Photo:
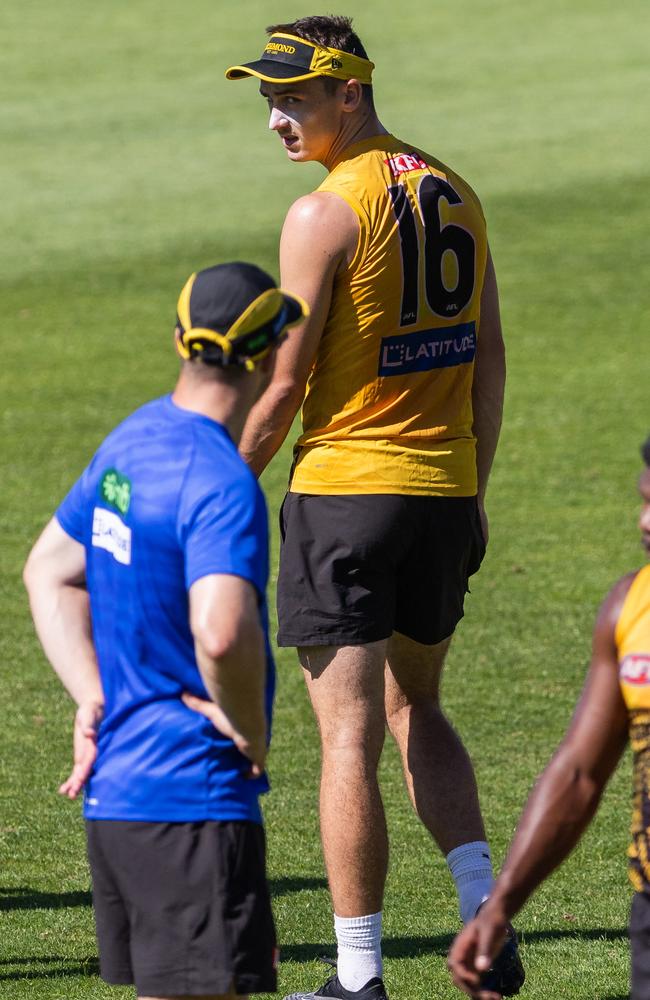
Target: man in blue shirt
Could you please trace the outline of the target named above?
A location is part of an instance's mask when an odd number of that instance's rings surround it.
[[[264,767],[270,727],[274,674],[267,632],[268,529],[265,502],[257,482],[236,451],[246,416],[270,380],[277,346],[287,327],[305,316],[305,304],[277,288],[271,278],[253,265],[228,263],[192,275],[179,296],[176,345],[184,363],[174,392],[137,410],[107,437],[44,531],[29,556],[24,575],[37,631],[47,656],[76,703],[74,770],[59,791],[73,799],[83,790],[102,977],[112,984],[134,984],[140,998],[202,997],[227,999],[275,989],[275,937],[265,877],[264,840],[258,795],[269,789]]]

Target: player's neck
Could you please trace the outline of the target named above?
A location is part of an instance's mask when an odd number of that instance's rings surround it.
[[[235,444],[239,444],[247,414],[255,398],[254,388],[247,378],[232,384],[220,381],[212,381],[192,378],[183,372],[172,395],[172,400],[176,406],[205,416],[224,426]]]
[[[348,147],[369,138],[382,134],[389,134],[387,129],[382,125],[374,110],[369,109],[353,116],[351,121],[347,121],[330,147],[326,156],[320,161],[329,172],[335,167]]]

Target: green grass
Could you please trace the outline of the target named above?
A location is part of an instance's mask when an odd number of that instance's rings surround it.
[[[27,547],[104,434],[141,401],[167,390],[176,372],[170,335],[176,296],[189,272],[223,259],[252,259],[275,273],[278,231],[290,200],[319,183],[319,167],[290,165],[265,127],[265,108],[252,83],[227,84],[222,68],[258,52],[265,23],[306,12],[293,2],[273,10],[261,2],[160,4],[149,0],[92,4],[27,0],[3,10],[3,155],[0,160],[3,363],[0,378],[2,457],[0,648],[5,706],[0,744],[0,992],[4,1000],[127,997],[131,991],[110,989],[99,981],[79,808],[56,798],[55,787],[68,768],[71,707],[44,663],[33,635],[19,578]],[[417,2],[401,10],[384,0],[365,8],[357,1],[347,4],[375,61],[377,102],[386,125],[464,172],[484,201],[499,278],[509,355],[509,386],[502,441],[489,494],[492,542],[449,659],[443,696],[475,759],[489,835],[500,861],[528,790],[567,724],[588,661],[590,626],[600,599],[615,578],[642,561],[635,530],[638,445],[648,432],[648,143],[641,103],[649,85],[641,0],[613,7],[604,0],[462,0],[446,6]],[[585,841],[521,915],[530,1000],[610,1000],[627,996],[628,964],[625,852],[630,798],[629,764],[624,762]],[[317,738],[292,652],[278,655],[279,685],[272,769],[274,789],[266,804],[270,869],[283,956],[279,982],[284,992],[319,981],[318,955],[334,946],[317,831]],[[394,1000],[457,997],[444,969],[444,957],[458,917],[445,865],[407,808],[394,747],[387,745],[381,773],[393,845],[385,914],[386,983]],[[289,463],[286,447],[264,478],[274,523]]]

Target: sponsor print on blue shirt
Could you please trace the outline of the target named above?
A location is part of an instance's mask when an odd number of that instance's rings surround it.
[[[63,530],[85,546],[94,641],[106,700],[105,715],[99,732],[97,761],[86,789],[84,812],[87,819],[162,821],[247,820],[262,822],[257,796],[268,789],[268,779],[247,780],[248,760],[208,720],[187,708],[181,700],[182,691],[208,697],[197,667],[188,619],[188,590],[195,581],[208,574],[234,574],[251,582],[257,590],[267,652],[267,714],[270,727],[274,685],[274,667],[269,644],[265,591],[268,577],[267,514],[262,491],[224,428],[205,416],[180,408],[167,396],[141,407],[109,435],[55,514]]]

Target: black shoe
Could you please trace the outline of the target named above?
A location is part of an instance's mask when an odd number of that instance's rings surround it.
[[[518,941],[515,929],[509,926],[507,932],[506,940],[500,952],[495,958],[491,967],[481,978],[481,988],[501,994],[504,998],[518,994],[525,980],[525,972],[518,951]]]
[[[286,996],[283,1000],[318,1000],[318,998],[330,998],[330,1000],[389,1000],[384,985],[380,978],[373,978],[357,991],[351,991],[344,988],[340,983],[335,973],[316,992],[296,993]]]

